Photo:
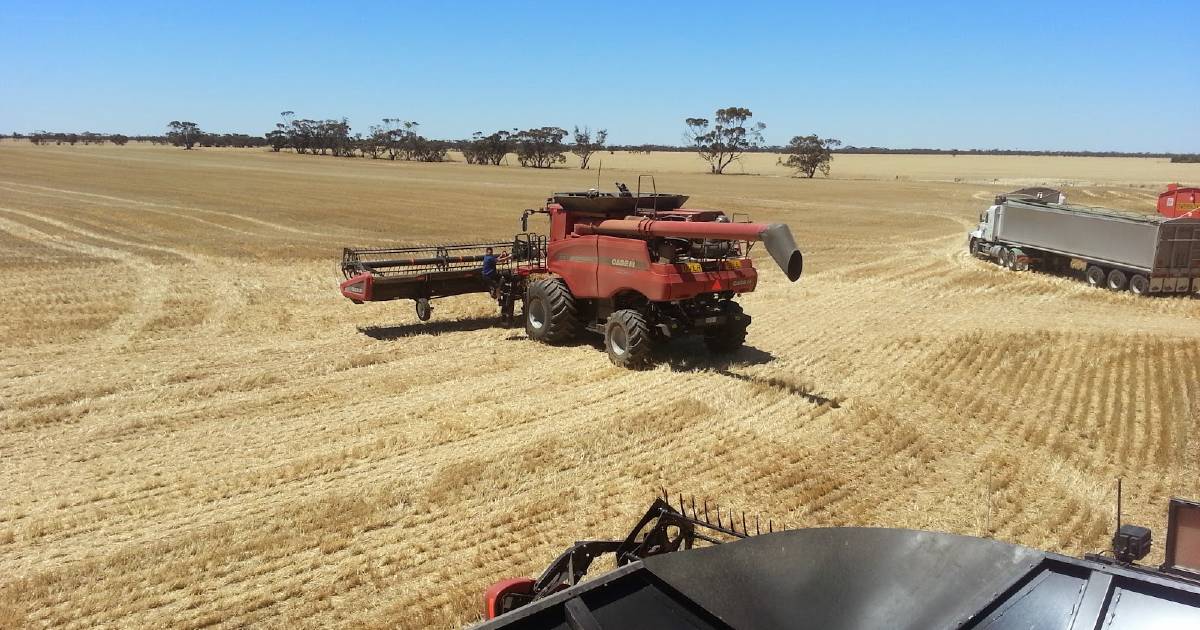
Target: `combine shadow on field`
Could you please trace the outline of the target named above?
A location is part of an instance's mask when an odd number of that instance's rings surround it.
[[[806,386],[775,377],[758,377],[725,370],[714,370],[719,374],[736,380],[763,385],[778,389],[792,395],[800,397],[815,405],[827,405],[832,408],[839,408],[843,400],[839,397],[832,398],[813,393]]]
[[[656,363],[669,365],[672,371],[683,372],[714,371],[722,374],[732,367],[743,367],[766,364],[775,360],[775,356],[769,352],[745,344],[735,352],[724,354],[715,354],[710,351],[700,338],[693,336],[672,341],[658,348],[653,357]]]
[[[676,372],[690,372],[709,371],[734,380],[770,387],[794,396],[798,396],[815,405],[827,405],[833,408],[839,408],[842,399],[823,396],[812,392],[809,386],[782,378],[753,376],[730,370],[734,368],[766,364],[776,360],[772,353],[750,346],[744,346],[736,352],[728,355],[712,355],[700,340],[689,339],[669,344],[662,352],[663,356],[657,358],[666,363]]]
[[[473,331],[496,327],[501,327],[497,317],[471,317],[457,320],[448,320],[423,323],[413,323],[394,326],[370,326],[357,328],[359,333],[380,341],[386,341],[421,335],[438,335],[444,333]]]

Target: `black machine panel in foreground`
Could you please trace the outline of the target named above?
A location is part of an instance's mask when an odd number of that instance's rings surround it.
[[[986,539],[911,530],[851,527],[806,529],[765,533],[703,548],[651,555],[625,564],[615,570],[535,600],[478,627],[482,629],[713,628],[915,629],[960,628],[985,629],[1200,629],[1200,583],[1178,573],[1094,557],[1077,559]]]

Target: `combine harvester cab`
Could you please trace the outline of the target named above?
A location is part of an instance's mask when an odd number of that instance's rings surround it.
[[[400,299],[415,299],[419,318],[428,319],[433,298],[490,291],[499,304],[503,320],[512,320],[516,302],[521,302],[525,329],[531,339],[550,344],[569,342],[585,331],[602,334],[612,363],[631,368],[648,367],[652,348],[664,341],[686,335],[699,334],[713,352],[730,352],[742,346],[751,320],[734,299],[757,288],[758,276],[749,252],[759,241],[791,282],[802,274],[803,258],[787,225],[736,221],[721,211],[683,208],[687,196],[655,193],[644,194],[632,194],[621,184],[616,195],[594,191],[554,194],[541,209],[527,209],[521,217],[522,232],[511,242],[381,249],[346,249],[343,255],[341,293],[356,303]],[[480,269],[488,246],[502,261],[493,285],[485,282]],[[528,233],[528,220],[532,214],[547,214],[551,225],[549,237]]]

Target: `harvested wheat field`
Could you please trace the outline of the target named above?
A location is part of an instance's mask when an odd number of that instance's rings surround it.
[[[653,170],[660,189],[691,194],[692,203],[789,223],[807,257],[806,274],[794,285],[765,263],[760,291],[742,300],[754,320],[746,348],[728,360],[710,359],[699,344],[675,344],[645,373],[617,370],[594,344],[547,348],[526,340],[523,331],[494,327],[495,308],[482,296],[439,300],[431,323],[418,323],[408,302],[354,305],[337,295],[337,264],[342,246],[510,238],[521,209],[540,204],[550,191],[595,186],[596,171],[405,163],[210,149],[189,152],[157,147],[36,147],[5,142],[0,156],[0,627],[462,626],[477,620],[481,591],[498,577],[534,574],[576,539],[621,535],[663,486],[800,527],[823,525],[899,526],[983,535],[1075,555],[1104,548],[1112,523],[1113,481],[1125,477],[1127,520],[1163,530],[1168,495],[1200,496],[1200,301],[1106,293],[1069,278],[1011,273],[965,255],[965,232],[994,193],[1029,183],[1069,184],[1073,200],[1151,211],[1161,185],[1200,172],[1162,161],[1046,158],[838,156],[832,180],[780,178],[771,156],[751,156],[744,169],[763,176],[710,176],[688,155],[604,155],[603,186]]]

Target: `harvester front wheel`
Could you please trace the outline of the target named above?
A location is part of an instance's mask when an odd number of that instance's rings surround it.
[[[725,318],[724,324],[705,333],[704,340],[710,351],[718,353],[727,353],[736,351],[744,344],[751,318],[745,314],[740,304],[732,301],[724,301],[720,303],[720,308]]]
[[[532,339],[550,344],[562,343],[575,337],[580,325],[575,299],[564,281],[556,277],[532,282],[528,288],[524,304],[525,328],[528,336]]]
[[[624,309],[611,313],[605,325],[605,346],[611,362],[616,365],[632,369],[642,369],[650,365],[650,355],[653,345],[650,328],[644,313],[631,309]]]

